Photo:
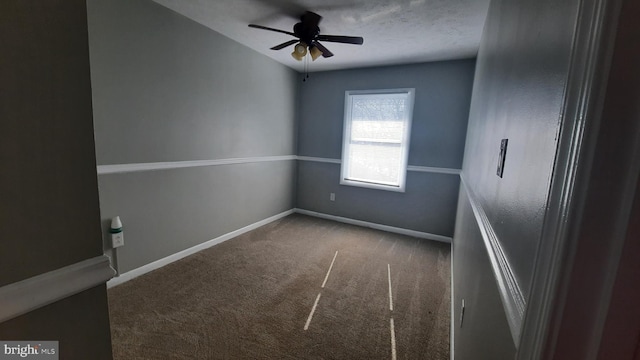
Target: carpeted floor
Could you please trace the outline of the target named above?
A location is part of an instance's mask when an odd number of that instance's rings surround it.
[[[450,245],[294,214],[108,290],[114,356],[115,360],[152,359],[394,359],[449,359],[450,285]]]

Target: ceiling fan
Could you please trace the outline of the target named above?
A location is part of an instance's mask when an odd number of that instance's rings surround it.
[[[331,35],[321,35],[318,25],[322,18],[321,15],[308,11],[300,17],[300,22],[296,23],[293,28],[293,32],[286,31],[253,24],[248,24],[249,27],[277,32],[287,34],[297,38],[272,47],[271,50],[280,50],[296,43],[292,56],[300,62],[306,55],[308,49],[311,56],[314,61],[321,55],[326,58],[335,55],[319,42],[322,41],[362,45],[364,40],[362,37]]]

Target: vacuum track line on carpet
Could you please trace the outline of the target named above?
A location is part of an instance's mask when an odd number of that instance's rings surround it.
[[[321,296],[320,292],[317,297],[304,327],[304,331],[308,330],[310,324],[316,309],[318,303]],[[326,275],[323,282],[320,288],[324,288],[328,280],[330,274],[338,253],[338,251],[336,251],[333,258]]]
[[[394,321],[393,316],[390,320],[390,324],[391,342],[391,347],[392,357],[391,355],[392,360],[396,360],[397,356],[396,351],[396,343],[395,332]]]
[[[327,273],[323,282],[321,288],[324,288],[328,279],[333,266],[338,253],[338,251],[336,251]]]
[[[318,303],[321,296],[321,293],[319,293],[317,297],[310,313],[307,320],[305,325],[304,328],[305,331],[308,330],[310,324],[316,309]]]
[[[393,297],[392,292],[391,277],[390,270],[390,266],[388,263],[388,274],[389,292],[389,307],[390,311],[393,311]]]

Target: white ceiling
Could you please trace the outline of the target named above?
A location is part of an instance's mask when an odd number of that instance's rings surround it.
[[[320,58],[313,62],[309,61],[309,71],[318,71],[373,66],[469,58],[476,56],[488,7],[490,0],[153,0],[269,57],[300,72],[304,70],[303,63],[291,58],[292,46],[278,51],[270,50],[271,47],[294,38],[289,35],[247,27],[251,23],[291,31],[299,16],[308,10],[324,16],[319,25],[321,34],[334,35],[363,36],[365,41],[362,46],[326,42],[322,43],[336,55],[330,58]]]

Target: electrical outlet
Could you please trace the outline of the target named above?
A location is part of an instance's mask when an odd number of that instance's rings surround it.
[[[460,315],[460,327],[462,327],[464,318],[465,310],[465,301],[463,298],[462,301]]]
[[[335,201],[335,193],[330,193],[330,201]]]
[[[112,248],[117,248],[123,246],[124,246],[124,242],[123,233],[121,232],[119,233],[117,233],[111,234],[112,240]]]

